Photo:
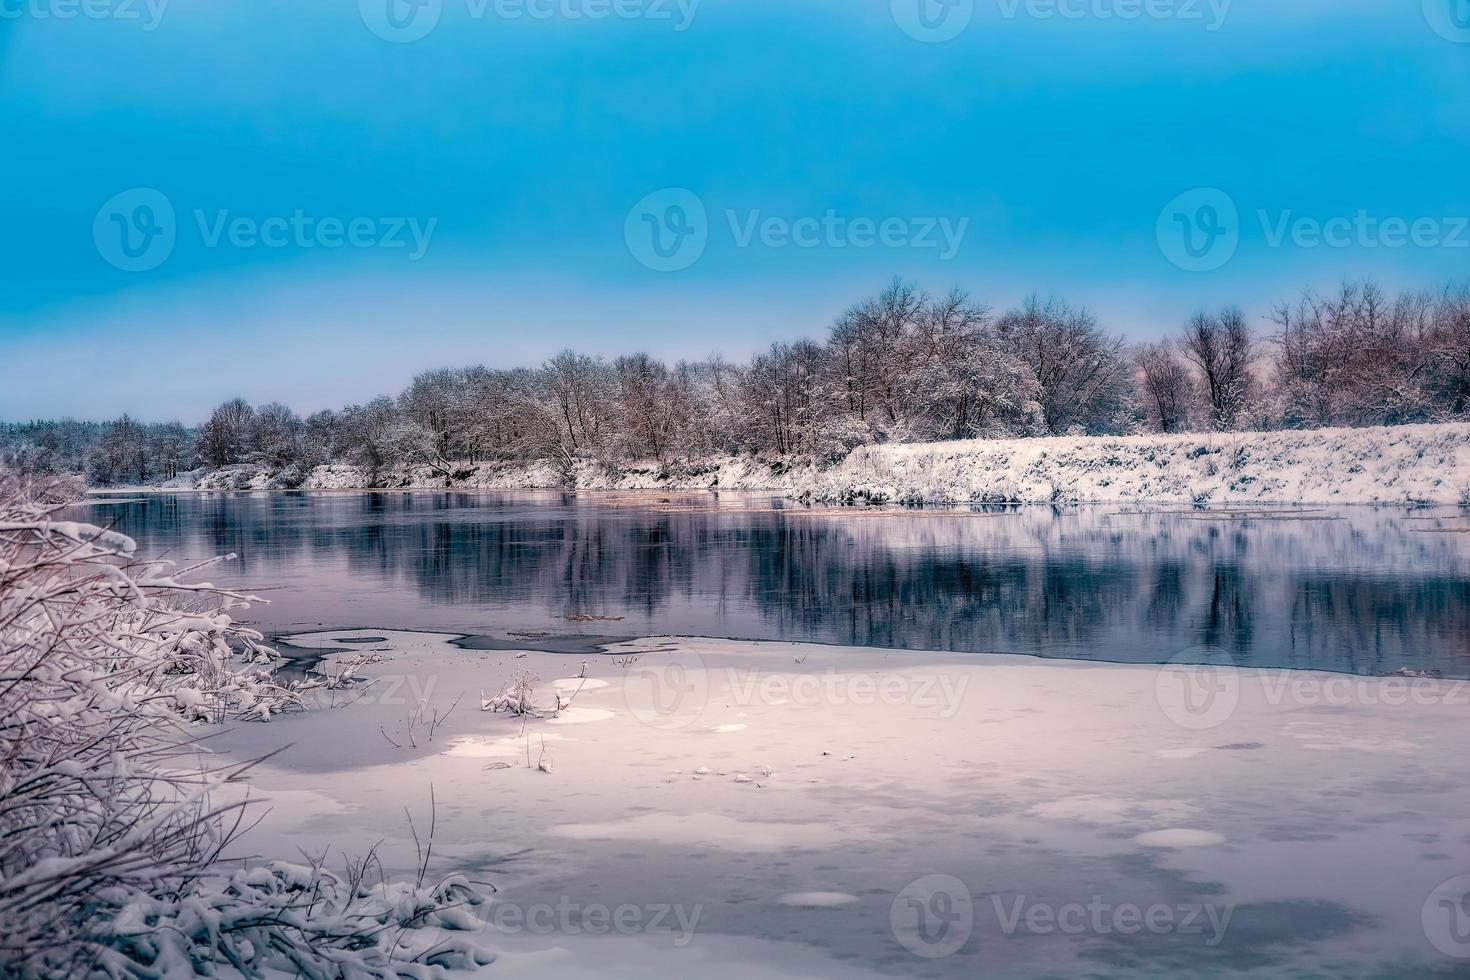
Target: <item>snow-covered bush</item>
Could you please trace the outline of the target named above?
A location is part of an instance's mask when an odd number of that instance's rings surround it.
[[[462,926],[460,912],[473,895],[457,878],[425,889],[422,874],[414,887],[345,881],[322,870],[273,865],[227,876],[212,865],[245,824],[246,795],[222,788],[242,771],[213,765],[195,736],[195,723],[265,719],[301,704],[296,691],[273,680],[270,650],[229,616],[250,598],[182,579],[162,563],[135,560],[130,538],[89,524],[58,520],[55,487],[35,485],[0,470],[0,975],[26,977],[213,975],[216,963],[251,978],[268,968],[319,978],[425,976],[435,972],[433,955],[409,964],[403,928]]]
[[[544,713],[555,715],[557,708],[538,708],[534,701],[534,685],[540,679],[526,670],[516,674],[503,688],[499,693],[490,698],[485,698],[482,693],[482,711],[493,712],[507,712],[517,716],[539,717]]]
[[[228,966],[247,977],[263,977],[281,970],[287,976],[379,980],[426,980],[442,976],[445,970],[471,968],[493,962],[495,955],[464,936],[444,935],[478,930],[482,922],[474,910],[486,900],[463,876],[451,875],[433,884],[387,881],[374,858],[350,864],[342,875],[327,870],[320,861],[305,864],[276,861],[207,880],[184,902],[169,895],[135,898],[119,908],[107,908],[109,936],[98,948],[96,969],[111,976],[183,976],[214,975],[213,965]]]

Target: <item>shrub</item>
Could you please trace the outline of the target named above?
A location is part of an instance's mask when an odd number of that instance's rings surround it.
[[[235,624],[229,612],[248,603],[250,597],[186,581],[163,563],[134,560],[134,542],[107,529],[58,519],[56,485],[36,485],[0,470],[0,975],[26,977],[213,975],[218,965],[250,978],[272,971],[315,977],[422,977],[486,958],[463,944],[408,953],[417,944],[402,931],[422,926],[461,927],[476,894],[460,879],[410,885],[342,879],[321,868],[274,864],[224,875],[214,863],[244,825],[245,794],[217,792],[249,767],[210,766],[191,726],[231,719],[265,720],[303,705],[297,690],[277,683],[261,635]]]

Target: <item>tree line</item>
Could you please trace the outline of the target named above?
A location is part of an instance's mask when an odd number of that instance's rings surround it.
[[[1389,295],[1372,283],[1348,283],[1328,295],[1311,292],[1273,309],[1256,330],[1237,307],[1197,314],[1166,340],[1130,345],[1084,308],[1036,297],[999,314],[960,291],[932,296],[901,279],[838,316],[825,339],[777,343],[739,365],[717,356],[670,365],[643,352],[607,359],[566,350],[535,368],[474,367],[425,371],[398,395],[302,417],[279,402],[254,407],[238,397],[219,405],[202,425],[143,424],[125,415],[112,422],[38,421],[0,425],[0,456],[26,471],[80,473],[98,485],[171,478],[187,470],[254,463],[277,471],[290,486],[320,463],[351,463],[370,478],[397,466],[425,466],[446,477],[474,463],[553,460],[568,471],[579,458],[614,466],[633,460],[695,459],[719,455],[793,456],[831,463],[861,444],[969,438],[1229,431],[1450,421],[1470,418],[1470,287]]]

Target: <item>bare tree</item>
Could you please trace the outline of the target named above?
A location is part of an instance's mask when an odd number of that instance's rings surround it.
[[[199,440],[199,455],[205,464],[212,467],[228,466],[242,461],[247,449],[254,412],[250,405],[243,399],[235,398],[217,407],[201,430]]]
[[[1179,345],[1182,354],[1198,371],[1211,426],[1215,431],[1228,431],[1237,428],[1245,412],[1251,392],[1254,341],[1242,311],[1231,307],[1218,315],[1198,314],[1188,324]]]
[[[674,411],[668,368],[645,353],[616,358],[614,364],[617,380],[617,397],[625,446],[630,455],[660,458],[667,452],[675,437]]]
[[[1187,368],[1178,355],[1174,344],[1168,340],[1142,345],[1135,351],[1134,362],[1138,372],[1138,394],[1143,415],[1150,427],[1161,433],[1176,433],[1188,431],[1192,405],[1192,382]]]
[[[1044,304],[1033,296],[1020,308],[1006,313],[999,322],[999,335],[1003,344],[1008,347],[1024,366],[1035,392],[1035,404],[1043,433],[1050,435],[1106,432],[1119,426],[1129,382],[1128,369],[1122,354],[1123,339],[1103,332],[1090,312],[1053,299]]]
[[[547,362],[542,371],[546,387],[552,398],[554,414],[563,446],[569,451],[598,453],[605,449],[614,397],[614,383],[612,373],[603,360],[565,350]]]

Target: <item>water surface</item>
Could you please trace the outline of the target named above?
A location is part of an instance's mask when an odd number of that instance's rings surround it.
[[[322,625],[441,630],[504,635],[509,631],[619,635],[686,634],[1137,662],[1181,659],[1378,674],[1406,668],[1470,677],[1470,534],[1470,516],[1456,509],[1361,508],[1231,513],[1112,506],[1030,507],[964,512],[818,510],[754,494],[479,494],[475,493],[168,493],[87,506],[88,516],[138,538],[141,552],[188,562],[233,552],[238,560],[207,573],[216,584],[251,588],[272,601],[250,612],[268,632],[288,632]]]

